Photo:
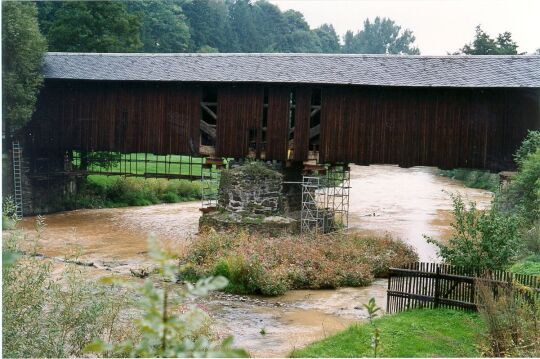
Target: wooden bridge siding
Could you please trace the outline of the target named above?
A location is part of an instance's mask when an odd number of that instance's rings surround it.
[[[361,164],[380,163],[396,163],[402,166],[426,165],[450,168],[471,167],[498,169],[507,168],[514,152],[526,134],[527,129],[540,129],[540,91],[536,89],[439,89],[387,88],[343,86],[323,86],[322,90],[320,162],[345,162]],[[201,113],[201,89],[199,85],[177,84],[54,81],[48,80],[40,95],[34,119],[26,130],[38,150],[72,149],[184,154],[198,153]],[[256,147],[260,154],[261,144],[263,95],[264,87],[268,88],[270,101],[267,146],[269,158],[286,160],[286,153],[288,118],[285,107],[285,86],[250,85],[218,86],[217,155],[228,157],[245,157],[249,152],[250,130],[256,137]],[[311,94],[310,86],[297,86],[296,93],[294,160],[306,160],[308,155]]]
[[[320,162],[353,162],[358,164],[381,163],[394,163],[406,167],[418,165],[437,166],[445,168],[466,167],[481,168],[504,167],[501,163],[497,163],[502,157],[507,163],[529,129],[539,129],[539,112],[538,91],[520,90],[437,89],[328,87],[323,89],[321,116],[321,137]]]
[[[268,105],[267,120],[266,143],[266,159],[271,160],[287,160],[287,155],[289,128],[290,96],[291,88],[287,87],[270,87],[268,90]]]
[[[309,139],[310,122],[312,89],[308,87],[297,87],[295,93],[296,97],[295,110],[294,144],[293,158],[298,161],[302,161],[308,158],[309,145],[310,137]]]
[[[80,82],[75,84],[67,83],[47,84],[40,94],[36,113],[29,127],[36,148],[51,148],[83,150],[94,150],[132,152],[149,152],[159,154],[181,153],[194,155],[198,153],[199,143],[199,133],[201,113],[199,87],[185,87],[168,84],[153,85],[134,83],[88,83]]]
[[[218,88],[218,96],[216,138],[216,156],[241,158],[246,157],[249,153],[250,131],[256,143],[255,150],[259,151],[260,145],[260,137],[257,133],[261,130],[262,125],[264,90],[263,86],[249,85],[243,86],[223,86]]]

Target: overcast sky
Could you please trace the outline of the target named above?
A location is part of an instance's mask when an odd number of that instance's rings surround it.
[[[413,31],[416,38],[416,44],[423,55],[444,55],[448,52],[454,52],[473,39],[475,26],[480,23],[484,30],[493,37],[504,31],[510,31],[519,46],[518,51],[531,53],[540,47],[540,0],[436,0],[268,0],[284,10],[293,9],[302,12],[312,29],[324,23],[331,23],[341,37],[348,30],[358,31],[366,17],[372,19],[377,16],[392,18],[398,24]]]

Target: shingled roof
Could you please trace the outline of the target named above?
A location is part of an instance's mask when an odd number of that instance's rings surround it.
[[[191,82],[237,82],[319,84],[344,84],[386,86],[429,87],[525,87],[540,88],[540,56],[424,56],[390,55],[296,54],[153,54],[46,53],[43,70],[45,78],[52,79],[108,80],[117,81],[168,81]]]

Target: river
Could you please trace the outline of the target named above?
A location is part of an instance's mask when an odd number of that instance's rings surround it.
[[[296,290],[276,298],[267,298],[236,296],[219,293],[204,300],[214,320],[214,326],[220,335],[234,335],[236,345],[246,348],[253,356],[284,356],[294,349],[343,329],[355,321],[365,320],[366,314],[361,305],[374,296],[379,305],[384,307],[386,280],[378,279],[371,286],[363,288],[343,288],[335,290]],[[98,276],[113,273],[129,275],[131,269],[141,269],[151,264],[146,254],[147,237],[152,234],[164,245],[182,252],[197,233],[200,202],[190,202],[139,207],[72,211],[45,216],[46,227],[41,235],[39,251],[47,256],[65,257],[67,253],[77,253],[80,260],[94,263],[93,275]],[[389,234],[406,242],[415,247],[422,261],[438,261],[435,246],[426,242],[424,235],[445,241],[450,234],[451,202],[448,192],[461,194],[482,208],[488,207],[492,196],[490,192],[466,188],[459,182],[438,176],[435,169],[421,167],[405,169],[394,166],[351,166],[351,183],[349,215],[349,230],[366,234]],[[35,217],[23,218],[22,226],[26,232],[33,232]]]

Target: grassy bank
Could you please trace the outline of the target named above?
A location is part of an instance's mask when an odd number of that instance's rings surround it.
[[[536,254],[525,258],[522,260],[512,265],[509,270],[514,273],[520,274],[533,275],[540,276],[540,255]]]
[[[66,205],[67,209],[90,208],[105,208],[148,205],[162,203],[173,203],[200,199],[201,193],[201,184],[197,181],[192,182],[184,180],[148,179],[131,177],[92,175],[80,184],[77,194],[67,200]]]
[[[399,240],[394,240],[388,237],[381,238],[342,234],[322,235],[314,237],[283,236],[274,238],[258,234],[250,234],[241,231],[219,232],[210,230],[201,234],[197,240],[192,243],[182,261],[184,278],[189,279],[201,278],[212,275],[221,275],[229,279],[228,291],[242,294],[253,293],[267,295],[280,295],[291,289],[309,289],[332,288],[343,286],[362,286],[370,284],[374,277],[385,276],[389,267],[403,265],[417,260],[417,256],[413,249]]]
[[[476,349],[475,343],[476,335],[481,326],[478,316],[474,314],[449,310],[413,310],[383,317],[374,321],[381,331],[380,357],[476,357],[480,355]],[[297,357],[372,357],[371,339],[374,328],[368,323],[351,326],[345,331],[321,341],[316,342],[303,349],[295,350],[290,356]]]
[[[100,156],[102,152],[92,152],[88,155],[95,160],[88,165],[88,170],[93,171],[100,171],[123,172],[141,175],[147,173],[194,175],[201,176],[201,166],[204,158],[175,155],[157,155],[149,153],[115,154],[112,157],[111,154]],[[73,163],[76,167],[80,165],[80,160],[77,155]],[[102,157],[108,160],[99,160]],[[191,159],[192,165],[188,165]]]
[[[488,190],[494,192],[498,191],[499,182],[499,178],[498,174],[492,173],[488,171],[469,169],[455,169],[451,170],[440,170],[439,175],[453,179],[458,180],[463,182],[465,186],[472,188],[476,188]]]

